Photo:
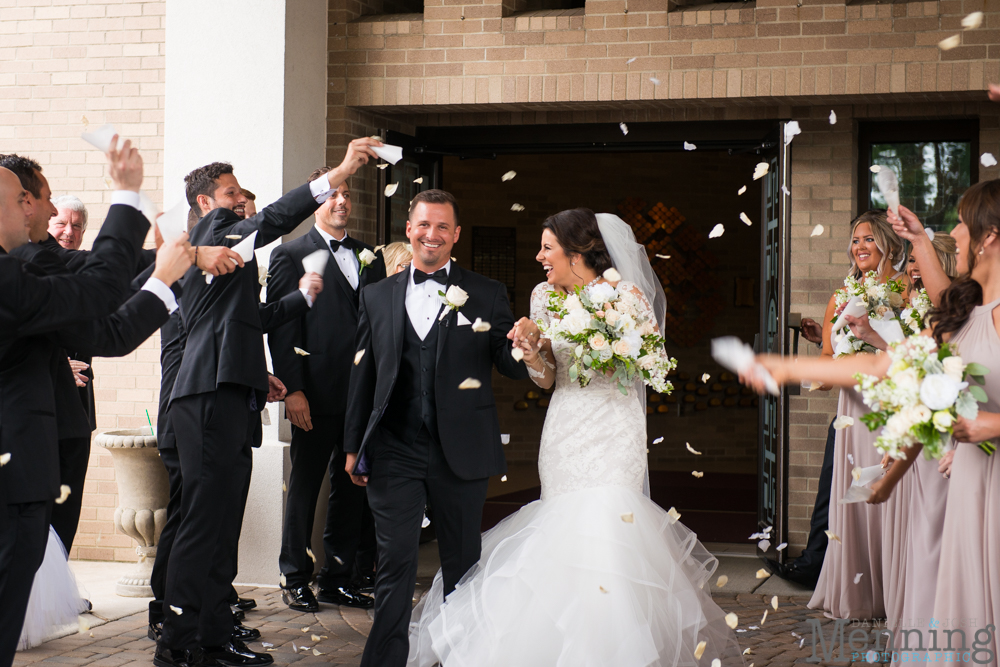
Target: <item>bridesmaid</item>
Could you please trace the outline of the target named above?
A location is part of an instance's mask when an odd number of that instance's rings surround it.
[[[852,482],[852,470],[855,466],[866,467],[880,464],[881,456],[873,446],[876,435],[869,432],[861,425],[860,417],[868,411],[856,392],[847,390],[839,392],[838,415],[854,418],[855,426],[837,431],[829,513],[829,530],[842,539],[829,544],[815,592],[808,606],[812,608],[822,608],[828,617],[847,619],[871,619],[884,617],[882,561],[882,525],[880,508],[862,503],[838,504]],[[882,283],[903,275],[893,267],[905,261],[903,243],[887,221],[885,211],[869,211],[855,218],[851,225],[851,238],[848,254],[851,264],[849,275],[861,280],[868,271],[877,271]],[[835,296],[830,299],[825,315],[823,356],[833,356],[832,321],[837,314]]]

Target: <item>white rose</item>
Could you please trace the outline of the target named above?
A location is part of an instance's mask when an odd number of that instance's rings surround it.
[[[616,310],[612,309],[605,312],[605,319],[609,326],[614,327],[622,316]]]
[[[947,409],[954,405],[959,393],[959,383],[949,375],[941,373],[927,375],[924,379],[920,389],[920,398],[923,404],[935,411]]]
[[[651,370],[656,364],[656,357],[650,353],[639,358],[638,363],[641,369],[646,370]]]
[[[631,356],[632,351],[629,339],[622,338],[615,342],[612,347],[614,354],[623,357]]]
[[[635,329],[635,320],[631,316],[626,314],[622,314],[620,318],[621,322],[621,327],[622,331],[629,332],[633,332]]]
[[[583,306],[579,298],[576,294],[572,294],[567,297],[564,301],[565,307],[568,311],[583,309]]]
[[[890,292],[888,299],[891,305],[897,308],[902,306],[904,302],[902,295],[896,292]]]
[[[606,362],[606,361],[610,360],[613,355],[613,352],[610,345],[599,351],[600,357],[599,357],[602,362]]]
[[[358,258],[360,262],[366,265],[370,265],[375,261],[376,257],[372,251],[368,249],[364,249],[359,253]]]
[[[914,409],[915,423],[924,423],[930,421],[932,417],[932,412],[926,405],[917,405]]]
[[[867,288],[866,293],[868,297],[874,298],[878,298],[879,294],[879,290],[878,286],[872,286]]]
[[[589,340],[589,344],[593,350],[600,351],[604,349],[608,344],[607,340],[603,334],[598,332],[591,336]]]
[[[963,361],[960,357],[952,356],[944,359],[943,361],[944,373],[953,379],[957,382],[961,382],[965,366]]]
[[[469,297],[468,293],[458,286],[456,285],[452,285],[448,287],[445,297],[448,302],[458,307],[464,306]]]
[[[907,368],[893,375],[893,380],[898,388],[907,392],[915,392],[919,383],[919,379],[916,370],[912,368]]]
[[[905,414],[902,412],[893,415],[888,419],[884,428],[884,434],[894,439],[898,439],[903,437],[908,434],[911,425],[906,418]]]
[[[947,410],[943,410],[934,413],[932,418],[933,424],[939,431],[945,432],[954,422],[954,418]]]
[[[615,294],[615,288],[606,283],[599,283],[588,288],[588,296],[594,304],[602,304],[612,300]]]
[[[876,314],[878,318],[884,318],[885,314],[890,311],[889,307],[882,305],[876,308]]]
[[[654,326],[652,322],[646,321],[642,326],[638,328],[638,332],[643,336],[655,334],[655,330]]]
[[[587,311],[580,309],[571,312],[563,321],[563,325],[565,329],[569,334],[574,336],[583,333],[589,326],[591,317]]]

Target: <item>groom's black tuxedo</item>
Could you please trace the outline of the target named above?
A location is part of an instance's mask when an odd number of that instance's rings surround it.
[[[411,268],[362,291],[356,348],[364,353],[352,371],[344,449],[360,453],[355,472],[368,474],[368,496],[375,522],[378,545],[375,618],[362,661],[362,666],[404,666],[408,652],[407,629],[415,583],[420,530],[424,507],[429,502],[439,545],[446,596],[464,573],[478,561],[481,549],[480,528],[489,476],[506,471],[491,381],[493,367],[514,380],[528,378],[524,364],[513,360],[506,335],[514,323],[504,285],[451,264],[447,282],[468,292],[468,300],[457,312],[449,310],[441,320],[436,315],[426,336],[421,339],[406,309],[406,295],[411,286]],[[470,324],[478,318],[492,325],[489,332],[475,333]],[[480,388],[463,390],[458,387],[469,377],[480,381]],[[448,287],[429,281],[434,290],[446,291]]]

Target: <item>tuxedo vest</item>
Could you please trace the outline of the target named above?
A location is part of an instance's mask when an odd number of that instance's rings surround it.
[[[438,333],[438,322],[434,323],[426,337],[422,341],[413,327],[408,316],[404,315],[405,327],[402,352],[395,386],[382,421],[382,426],[409,445],[415,440],[423,424],[435,439],[439,441],[435,395],[436,356]]]

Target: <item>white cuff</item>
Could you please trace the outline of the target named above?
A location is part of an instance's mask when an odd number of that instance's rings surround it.
[[[333,193],[333,189],[330,188],[330,184],[328,178],[328,174],[324,174],[309,183],[311,193],[316,202],[320,204],[324,203]]]
[[[308,290],[305,288],[299,288],[299,290],[304,296],[307,303],[310,308],[313,306],[313,298],[308,294]]]
[[[115,190],[112,194],[111,201],[111,205],[120,204],[130,205],[140,211],[140,200],[139,193],[128,190]]]
[[[162,281],[154,277],[150,277],[142,287],[141,290],[149,291],[159,298],[167,309],[168,313],[172,314],[177,310],[178,306],[174,295],[171,289]]]

